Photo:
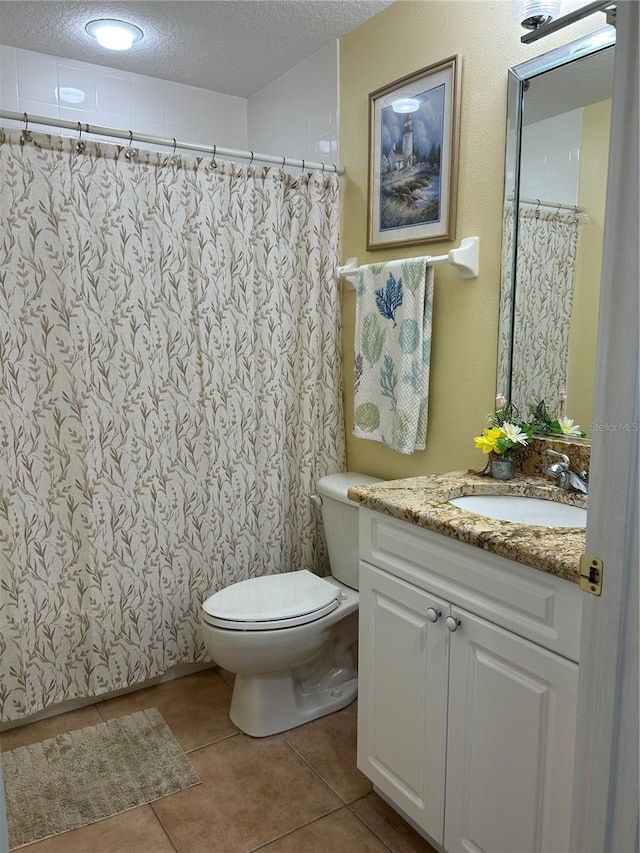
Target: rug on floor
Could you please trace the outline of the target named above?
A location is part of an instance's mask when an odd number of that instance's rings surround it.
[[[158,710],[152,708],[103,723],[59,735],[41,742],[16,748],[2,754],[2,763],[5,781],[9,838],[12,849],[112,816],[200,783],[199,777]]]

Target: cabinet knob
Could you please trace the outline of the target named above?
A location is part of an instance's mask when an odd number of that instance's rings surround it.
[[[435,623],[441,615],[441,611],[436,609],[432,607],[429,607],[426,612],[427,617],[430,622]]]
[[[445,622],[447,629],[451,632],[455,632],[460,624],[461,624],[461,620],[452,616],[446,616]]]

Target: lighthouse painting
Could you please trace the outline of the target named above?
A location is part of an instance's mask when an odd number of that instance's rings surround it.
[[[394,83],[370,95],[370,136],[368,248],[423,242],[438,239],[454,239],[455,233],[455,192],[457,180],[457,154],[459,99],[459,62],[457,56]]]

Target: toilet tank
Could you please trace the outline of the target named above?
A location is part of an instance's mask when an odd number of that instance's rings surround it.
[[[380,482],[379,478],[351,472],[325,476],[318,481],[318,492],[322,501],[322,517],[328,549],[332,577],[350,587],[357,590],[359,586],[358,512],[358,504],[347,498],[347,492],[350,486]]]

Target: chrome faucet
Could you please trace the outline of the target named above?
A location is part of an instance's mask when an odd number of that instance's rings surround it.
[[[546,454],[560,460],[549,465],[546,471],[546,476],[555,478],[555,484],[560,488],[569,491],[577,492],[588,495],[588,472],[584,471],[580,474],[575,473],[570,467],[570,458],[565,454],[547,448]]]

